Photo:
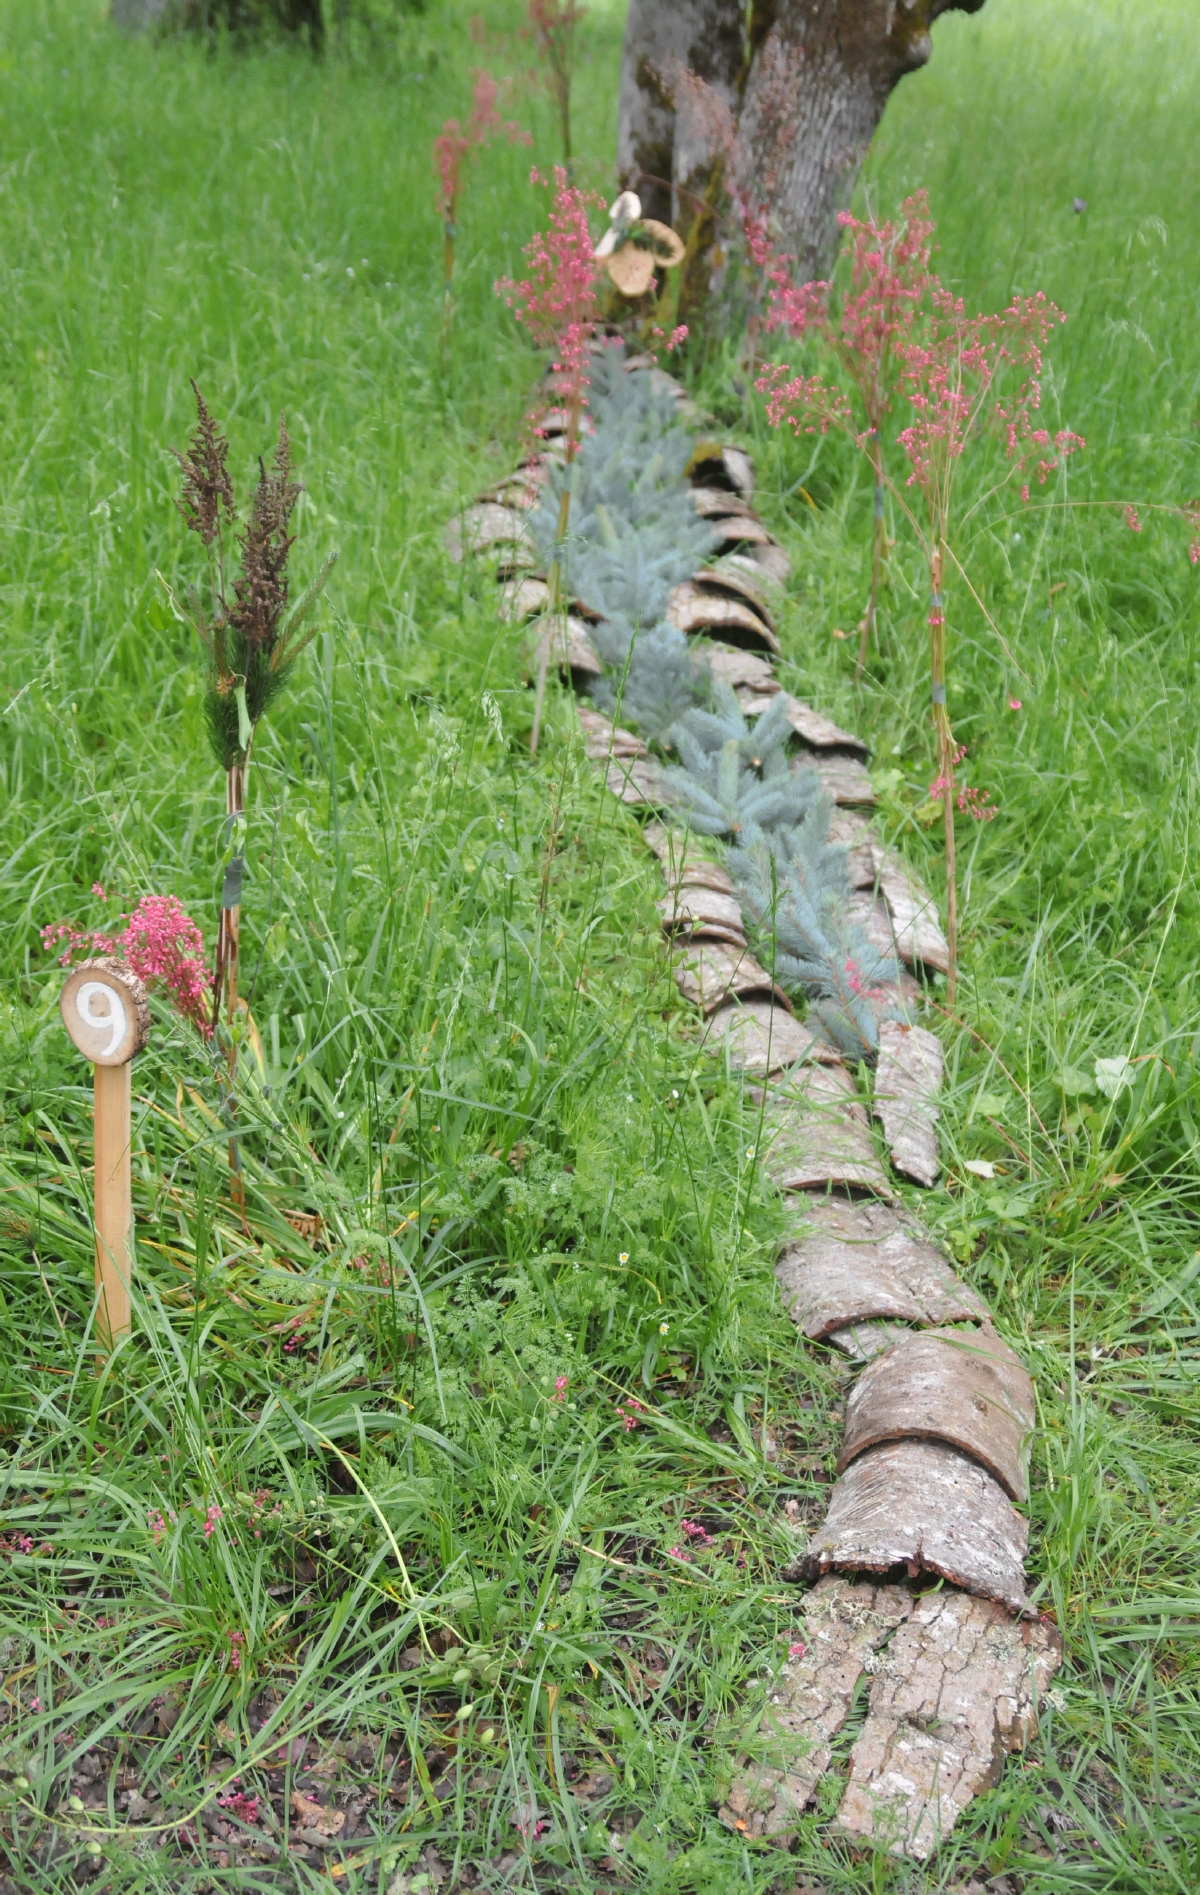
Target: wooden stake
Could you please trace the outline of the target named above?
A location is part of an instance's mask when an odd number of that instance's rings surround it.
[[[95,1281],[98,1298],[97,1331],[106,1348],[131,1329],[130,1290],[133,1263],[130,1153],[131,1133],[131,1068],[128,1062],[121,1066],[95,1065]]]
[[[94,1182],[95,1280],[97,1299],[97,1334],[106,1351],[131,1328],[130,1294],[133,1266],[131,1175],[131,1060],[145,1042],[150,1024],[144,984],[119,961],[106,958],[83,962],[70,973],[60,996],[61,1017],[74,1044],[94,1064]]]

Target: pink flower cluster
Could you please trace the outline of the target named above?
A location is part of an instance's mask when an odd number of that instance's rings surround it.
[[[532,135],[516,122],[504,120],[496,106],[502,90],[501,83],[482,70],[475,70],[472,104],[465,131],[457,118],[447,119],[433,143],[433,165],[439,188],[439,207],[444,223],[452,227],[456,221],[458,201],[461,190],[463,161],[473,148],[481,147],[490,139],[504,135],[510,144],[532,145]]]
[[[604,203],[595,192],[585,192],[571,185],[563,168],[555,166],[548,230],[536,233],[523,250],[531,273],[519,281],[502,277],[495,286],[537,345],[553,350],[551,369],[560,393],[573,409],[586,404],[588,349],[598,315],[597,270],[587,216],[589,207]],[[534,167],[531,182],[551,188]]]
[[[234,1786],[229,1792],[219,1795],[216,1800],[220,1807],[227,1810],[236,1818],[250,1825],[257,1825],[260,1820],[260,1804],[257,1795],[247,1795],[241,1788],[241,1778],[237,1777],[232,1780]],[[239,1633],[231,1633],[229,1638],[244,1642],[244,1636]]]
[[[210,1540],[216,1530],[217,1524],[223,1517],[222,1508],[217,1503],[210,1503],[206,1510],[203,1529],[205,1540]]]
[[[835,319],[828,282],[791,283],[787,258],[774,251],[765,232],[747,222],[747,242],[767,281],[767,329],[784,328],[795,338],[814,338],[831,354],[857,395],[865,428],[858,428],[843,390],[816,375],[790,378],[787,366],[770,365],[758,380],[772,426],[790,425],[796,433],[826,432],[832,425],[851,435],[861,448],[874,439],[896,396],[903,398],[915,417],[898,438],[910,461],[909,485],[921,489],[932,504],[943,504],[951,464],[962,455],[968,438],[987,419],[998,429],[1007,456],[1023,473],[1035,457],[1038,483],[1085,442],[1067,429],[1052,434],[1034,422],[1041,399],[1042,354],[1049,331],[1066,318],[1043,294],[1017,298],[1001,313],[968,317],[962,301],[945,290],[930,267],[934,227],[924,191],[906,199],[899,223],[860,220],[844,212],[838,220],[852,236],[851,286]],[[1001,371],[1016,372],[1017,388],[1004,401],[995,396]]]
[[[569,1378],[565,1375],[560,1375],[555,1380],[553,1393],[550,1398],[552,1402],[565,1402],[569,1385]]]
[[[153,1509],[148,1512],[147,1523],[153,1535],[153,1542],[156,1547],[161,1544],[168,1531],[168,1520],[161,1510]],[[168,1510],[169,1520],[173,1526],[176,1522],[177,1517],[174,1511]]]
[[[968,814],[976,821],[992,821],[998,813],[997,807],[991,806],[991,793],[963,784],[957,784],[952,771],[967,753],[965,746],[960,746],[952,754],[950,775],[941,774],[930,784],[928,794],[932,801],[943,801],[948,794],[953,794],[959,811]]]
[[[714,1545],[714,1540],[702,1524],[685,1519],[681,1520],[681,1526],[684,1533],[688,1538],[705,1546]]]
[[[145,983],[163,988],[179,1012],[206,1038],[212,1034],[208,1014],[211,998],[211,979],[203,959],[204,945],[200,930],[174,896],[146,895],[128,917],[121,916],[126,928],[112,935],[99,930],[81,931],[65,920],[42,928],[41,943],[48,952],[60,947],[59,964],[68,967],[76,955],[117,955]],[[93,893],[103,900],[107,899],[99,883],[93,885]]]
[[[746,232],[752,255],[764,270],[769,284],[766,329],[786,328],[794,338],[815,336],[835,357],[860,396],[868,429],[877,429],[891,404],[896,363],[905,348],[930,283],[931,242],[935,226],[929,215],[927,194],[922,190],[904,201],[900,223],[863,221],[844,211],[837,221],[851,236],[851,288],[835,321],[830,306],[831,286],[827,281],[793,285],[787,266],[790,260],[774,253],[765,234]]]
[[[638,1427],[638,1415],[644,1411],[643,1405],[635,1398],[629,1396],[623,1404],[619,1403],[615,1406],[617,1414],[622,1417],[624,1425],[624,1432],[629,1433]]]
[[[918,337],[910,337],[899,350],[901,389],[916,418],[898,437],[911,463],[908,485],[920,488],[931,503],[939,501],[948,482],[952,462],[961,457],[970,436],[989,415],[998,430],[1007,457],[1023,473],[1034,456],[1040,485],[1065,457],[1086,445],[1082,437],[1064,429],[1054,434],[1034,423],[1040,405],[1043,352],[1050,330],[1067,319],[1041,292],[1031,297],[1017,297],[1000,313],[967,317],[962,299],[954,297],[929,277],[931,307]],[[1010,369],[1018,376],[1016,388],[1006,400],[993,399],[998,377]],[[1027,482],[1021,497],[1030,495]]]
[[[236,1630],[231,1630],[228,1635],[230,1649],[227,1661],[227,1669],[231,1672],[241,1671],[242,1655],[246,1640],[246,1634]],[[248,1820],[257,1820],[257,1816]]]
[[[850,991],[855,997],[878,1001],[886,997],[882,988],[870,989],[865,985],[862,975],[862,971],[853,957],[847,957],[844,970]]]

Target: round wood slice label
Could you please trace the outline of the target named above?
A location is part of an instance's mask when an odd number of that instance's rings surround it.
[[[65,1027],[77,1049],[96,1065],[117,1066],[127,1063],[145,1045],[149,1027],[149,1011],[142,981],[120,962],[104,958],[81,963],[69,973],[60,997],[60,1008]]]

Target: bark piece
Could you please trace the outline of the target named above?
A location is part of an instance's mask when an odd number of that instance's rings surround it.
[[[853,1361],[868,1362],[891,1348],[910,1331],[901,1323],[874,1320],[855,1324],[829,1331],[825,1339],[830,1345],[837,1348]]]
[[[770,579],[781,586],[786,584],[791,572],[791,560],[783,547],[773,541],[757,545],[752,549],[748,556],[759,569]]]
[[[746,942],[741,907],[735,896],[701,886],[681,887],[675,886],[657,903],[664,929],[670,932],[687,930],[692,936],[703,935],[726,940],[744,948]]]
[[[444,543],[452,561],[461,562],[466,554],[478,554],[500,545],[515,546],[532,553],[533,547],[525,519],[519,510],[493,502],[483,502],[470,505],[448,523],[444,533]]]
[[[850,1200],[836,1195],[793,1199],[796,1216],[792,1237],[777,1258],[776,1274],[788,1313],[810,1340],[830,1339],[854,1353],[838,1334],[849,1325],[868,1327],[878,1319],[883,1330],[891,1319],[932,1327],[959,1322],[988,1322],[990,1314],[986,1301],[959,1279],[918,1220],[901,1209],[869,1200]]]
[[[762,1078],[809,1058],[840,1064],[840,1053],[807,1023],[800,1021],[777,1004],[751,997],[720,1007],[711,1017],[707,1046],[710,1051],[727,1050],[730,1067]]]
[[[863,927],[870,941],[884,954],[898,962],[898,977],[896,983],[882,983],[881,992],[889,1004],[894,1003],[907,1013],[910,1004],[923,999],[923,986],[907,971],[892,916],[882,895],[874,895],[860,890],[852,892],[847,904],[848,917]]]
[[[844,844],[849,849],[849,868],[853,888],[877,891],[884,901],[889,936],[901,957],[912,965],[923,964],[944,972],[948,970],[948,947],[937,917],[936,905],[917,877],[895,853],[879,842],[865,819],[849,810],[836,813],[830,828],[830,840]]]
[[[731,518],[749,519],[758,522],[759,516],[750,502],[739,495],[726,489],[694,486],[692,490],[693,505],[700,517],[707,520],[719,520]]]
[[[522,511],[532,510],[538,503],[544,478],[539,469],[520,468],[492,487],[483,491],[476,496],[477,503],[495,503]]]
[[[669,806],[671,799],[669,785],[661,768],[652,758],[614,759],[607,767],[606,780],[607,788],[629,806],[659,808]]]
[[[753,608],[772,630],[776,630],[770,608],[759,585],[755,584],[749,576],[733,570],[726,564],[716,568],[707,567],[693,575],[695,582],[720,592],[728,593],[742,600]]]
[[[855,1383],[847,1404],[845,1434],[837,1465],[839,1473],[862,1454],[886,1442],[919,1437],[948,1443],[984,1466],[1015,1501],[1027,1499],[1026,1454],[1037,1416],[1032,1380],[1014,1352],[989,1327],[969,1333],[943,1330],[908,1336],[869,1365]],[[877,1313],[901,1315],[900,1309]]]
[[[602,666],[589,635],[587,625],[572,614],[550,617],[535,641],[533,660],[540,665],[543,649],[547,652],[549,663],[569,672],[578,680],[600,675]]]
[[[931,896],[919,886],[903,867],[893,860],[877,864],[880,888],[891,915],[900,952],[910,964],[923,964],[947,974],[949,968],[949,949]]]
[[[792,727],[809,747],[819,750],[840,750],[865,758],[869,755],[869,748],[862,740],[844,731],[801,701],[785,693],[786,714]],[[737,693],[745,715],[757,715],[769,708],[773,697],[780,690],[777,682],[772,679],[772,689],[757,696],[744,688]]]
[[[806,1649],[783,1665],[777,1688],[760,1729],[760,1737],[783,1754],[779,1763],[748,1768],[736,1778],[718,1817],[726,1826],[748,1837],[777,1836],[793,1829],[830,1763],[832,1741],[845,1721],[860,1677],[876,1653],[904,1622],[913,1609],[914,1597],[903,1587],[831,1576],[820,1581],[804,1599],[803,1623],[795,1628]]]
[[[1027,1524],[989,1473],[977,1463],[940,1442],[905,1440],[878,1446],[852,1462],[833,1489],[827,1518],[797,1563],[799,1573],[811,1577],[831,1570],[884,1572],[905,1565],[914,1578],[921,1570],[932,1572],[981,1597],[998,1600],[1017,1613],[1027,1610],[1023,1566],[1028,1538]]]
[[[885,1021],[880,1024],[873,1110],[883,1127],[893,1167],[902,1175],[931,1188],[941,1169],[936,1130],[939,1111],[937,1099],[943,1077],[943,1055],[940,1040],[927,1029],[897,1021]]]
[[[694,664],[708,666],[712,673],[735,689],[745,688],[761,694],[772,694],[779,689],[770,660],[759,651],[733,648],[723,643],[706,643],[695,645],[691,653]]]
[[[751,458],[743,449],[729,445],[721,445],[711,441],[703,441],[696,448],[686,471],[693,484],[703,487],[722,487],[740,494],[747,499],[753,496],[755,485],[754,465]]]
[[[531,575],[522,575],[509,580],[501,589],[497,610],[502,622],[519,623],[540,615],[545,609],[549,599],[549,587],[544,579]]]
[[[669,595],[665,614],[668,620],[684,633],[715,633],[732,642],[748,643],[755,649],[778,653],[781,648],[777,637],[764,618],[746,604],[729,594],[707,589],[690,580],[675,587]]]
[[[722,547],[744,546],[756,549],[775,548],[777,544],[763,523],[755,517],[745,516],[726,516],[712,519],[710,523],[712,534]]]
[[[718,863],[701,858],[684,858],[678,866],[664,864],[664,871],[668,885],[671,889],[705,889],[731,897],[735,895],[734,885],[727,871]]]
[[[643,839],[661,863],[668,885],[686,885],[694,880],[694,885],[709,887],[732,895],[734,891],[732,880],[722,865],[703,853],[703,844],[708,840],[681,826],[651,821],[643,830]]]
[[[771,977],[748,950],[719,942],[700,939],[679,949],[673,957],[675,979],[683,996],[708,1014],[735,995],[782,993],[772,987]]]
[[[621,727],[614,727],[609,719],[601,713],[579,705],[577,709],[580,725],[584,735],[586,754],[591,761],[606,762],[610,757],[625,759],[649,757],[648,748],[640,738]]]
[[[776,1188],[784,1193],[827,1185],[865,1189],[887,1199],[892,1191],[873,1148],[866,1112],[857,1097],[853,1080],[845,1066],[806,1061],[763,1092],[752,1088],[749,1095],[755,1105],[763,1105],[762,1165]]]
[[[831,753],[817,752],[806,753],[793,762],[793,771],[810,766],[816,768],[824,786],[836,804],[860,806],[874,804],[876,795],[866,768],[858,759]]]
[[[838,1813],[838,1828],[854,1841],[924,1861],[948,1834],[970,1799],[999,1782],[1005,1754],[1024,1750],[1036,1734],[1036,1708],[1062,1659],[1061,1635],[1051,1622],[1014,1620],[1000,1605],[947,1589],[919,1596],[873,1672],[867,1721],[850,1754],[850,1779]]]

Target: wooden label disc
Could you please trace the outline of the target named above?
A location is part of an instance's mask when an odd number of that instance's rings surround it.
[[[631,298],[640,297],[653,285],[656,261],[652,252],[627,242],[608,259],[606,267],[610,278],[622,295]]]
[[[97,1066],[118,1066],[128,1063],[147,1041],[150,1019],[144,984],[121,962],[105,958],[82,962],[69,973],[60,997],[60,1009],[65,1027],[76,1048]]]

